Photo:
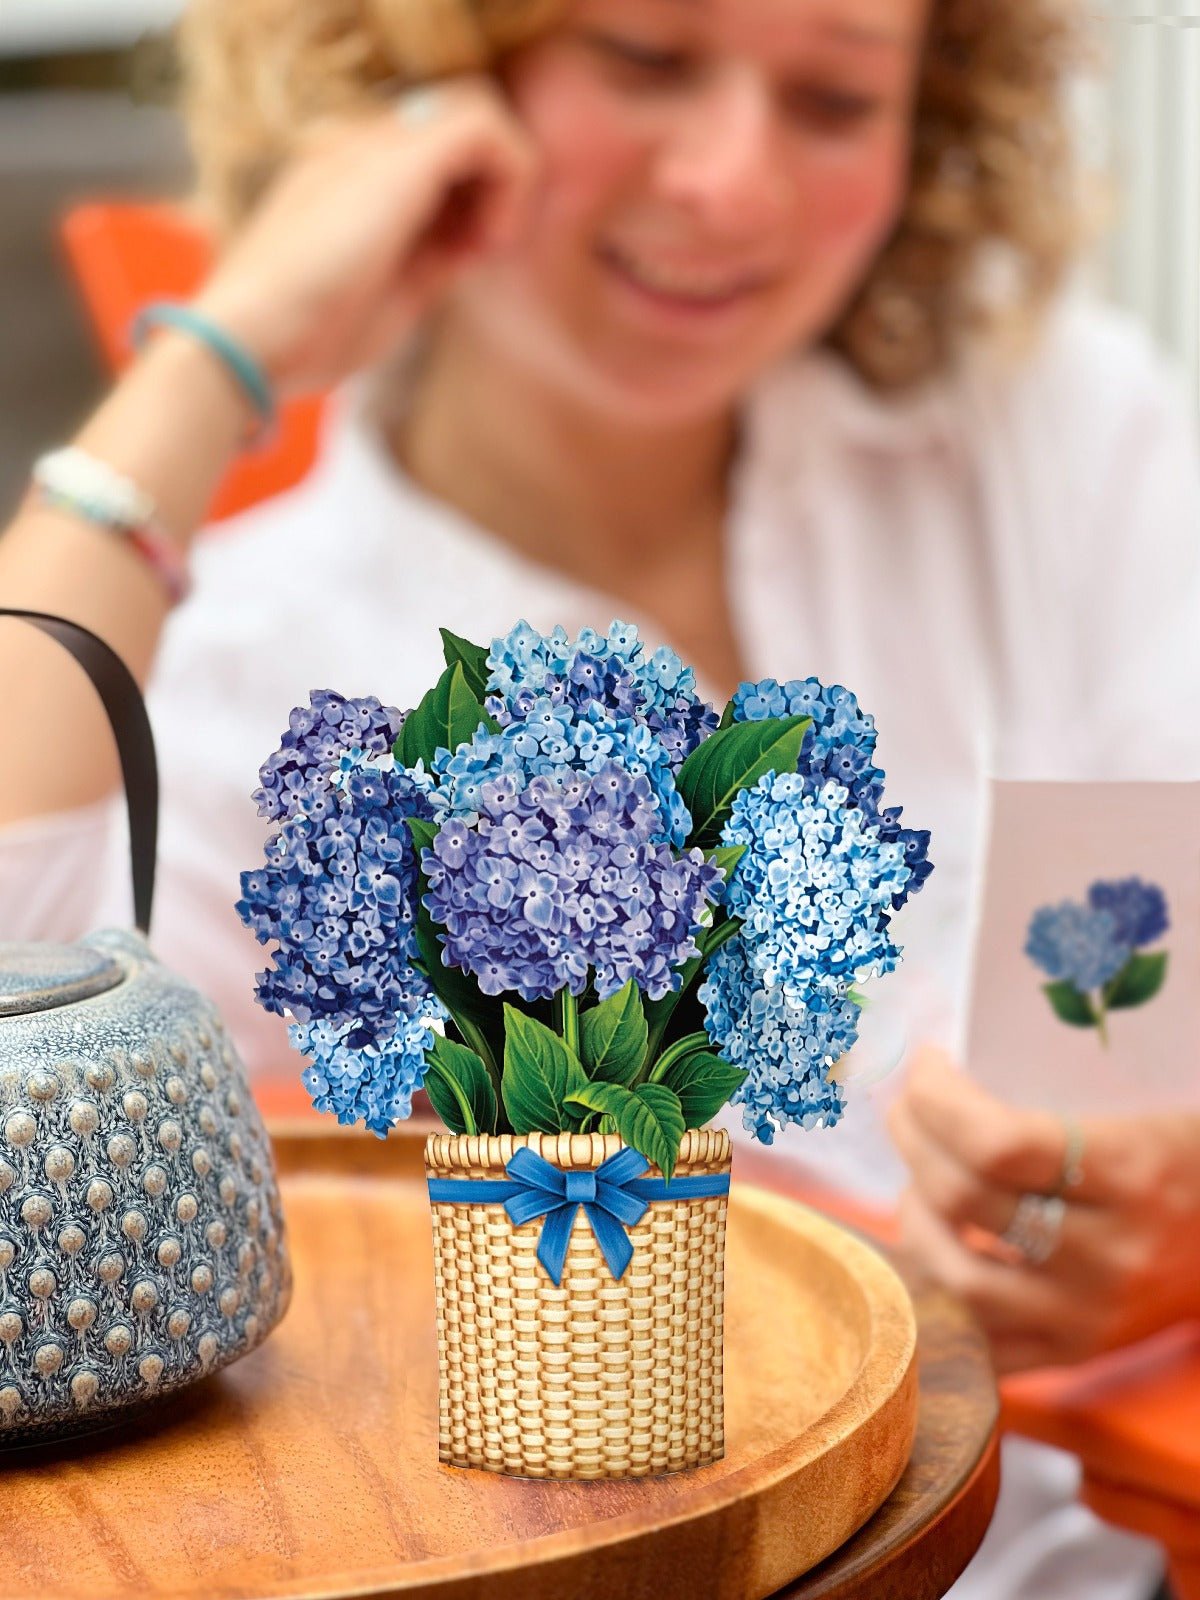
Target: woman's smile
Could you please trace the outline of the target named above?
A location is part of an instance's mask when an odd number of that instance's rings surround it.
[[[596,257],[609,275],[638,303],[639,308],[681,322],[707,326],[719,317],[724,322],[731,312],[739,313],[756,301],[771,279],[764,269],[666,257],[603,241],[596,248]]]

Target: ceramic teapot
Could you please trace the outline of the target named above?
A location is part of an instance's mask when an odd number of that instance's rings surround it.
[[[89,632],[55,617],[0,609],[0,617],[19,617],[57,638],[89,673],[103,701],[118,742],[129,811],[137,931],[103,931],[72,945],[0,943],[0,1448],[96,1427],[215,1371],[259,1345],[287,1308],[292,1280],[271,1147],[236,1051],[210,1001],[158,963],[147,943],[156,853],[157,773],[148,718],[135,682],[117,656]]]

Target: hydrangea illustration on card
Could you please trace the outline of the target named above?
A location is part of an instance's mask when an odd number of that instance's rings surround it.
[[[811,679],[743,684],[721,715],[697,696],[695,673],[666,646],[649,652],[632,626],[543,634],[523,621],[487,649],[441,629],[446,670],[412,712],[320,690],[293,712],[280,748],[263,765],[257,807],[272,825],[262,866],[243,874],[239,915],[273,953],[256,991],[266,1009],[287,1016],[314,1105],[382,1136],[408,1114],[420,1088],[448,1129],[425,1149],[435,1236],[443,1461],[529,1475],[599,1477],[661,1472],[717,1459],[723,1452],[721,1397],[722,1258],[730,1159],[728,1134],[707,1126],[727,1102],[766,1144],[784,1127],[832,1127],[845,1108],[833,1067],[857,1037],[856,986],[897,966],[892,918],[930,874],[929,837],[884,804],[874,725],[848,690]],[[687,1368],[685,1389],[655,1387],[653,1372]],[[687,1297],[679,1297],[679,1260],[689,1262]]]
[[[1096,1029],[1103,1044],[1108,1044],[1108,1013],[1142,1005],[1159,993],[1167,973],[1168,952],[1144,948],[1159,941],[1170,927],[1166,898],[1161,888],[1135,877],[1092,883],[1083,904],[1067,901],[1037,909],[1030,923],[1024,951],[1051,981],[1042,986],[1057,1017],[1069,1025]]]

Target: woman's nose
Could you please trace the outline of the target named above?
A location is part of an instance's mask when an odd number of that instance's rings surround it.
[[[660,148],[655,175],[658,192],[719,232],[753,232],[777,222],[790,194],[790,180],[779,146],[777,111],[770,88],[752,69],[732,66],[714,73],[690,95],[681,96]]]

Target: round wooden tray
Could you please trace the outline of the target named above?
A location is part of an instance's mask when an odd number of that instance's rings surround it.
[[[727,1457],[713,1466],[664,1478],[594,1483],[521,1481],[438,1465],[431,1235],[419,1136],[407,1131],[386,1141],[298,1126],[273,1131],[297,1282],[293,1303],[281,1327],[253,1355],[125,1430],[10,1456],[2,1478],[6,1522],[22,1534],[0,1559],[5,1597],[95,1600],[129,1596],[323,1597],[377,1595],[487,1597],[769,1595],[838,1548],[887,1499],[909,1460],[917,1416],[916,1328],[911,1299],[891,1267],[854,1235],[788,1200],[734,1184],[729,1213],[726,1282]]]

